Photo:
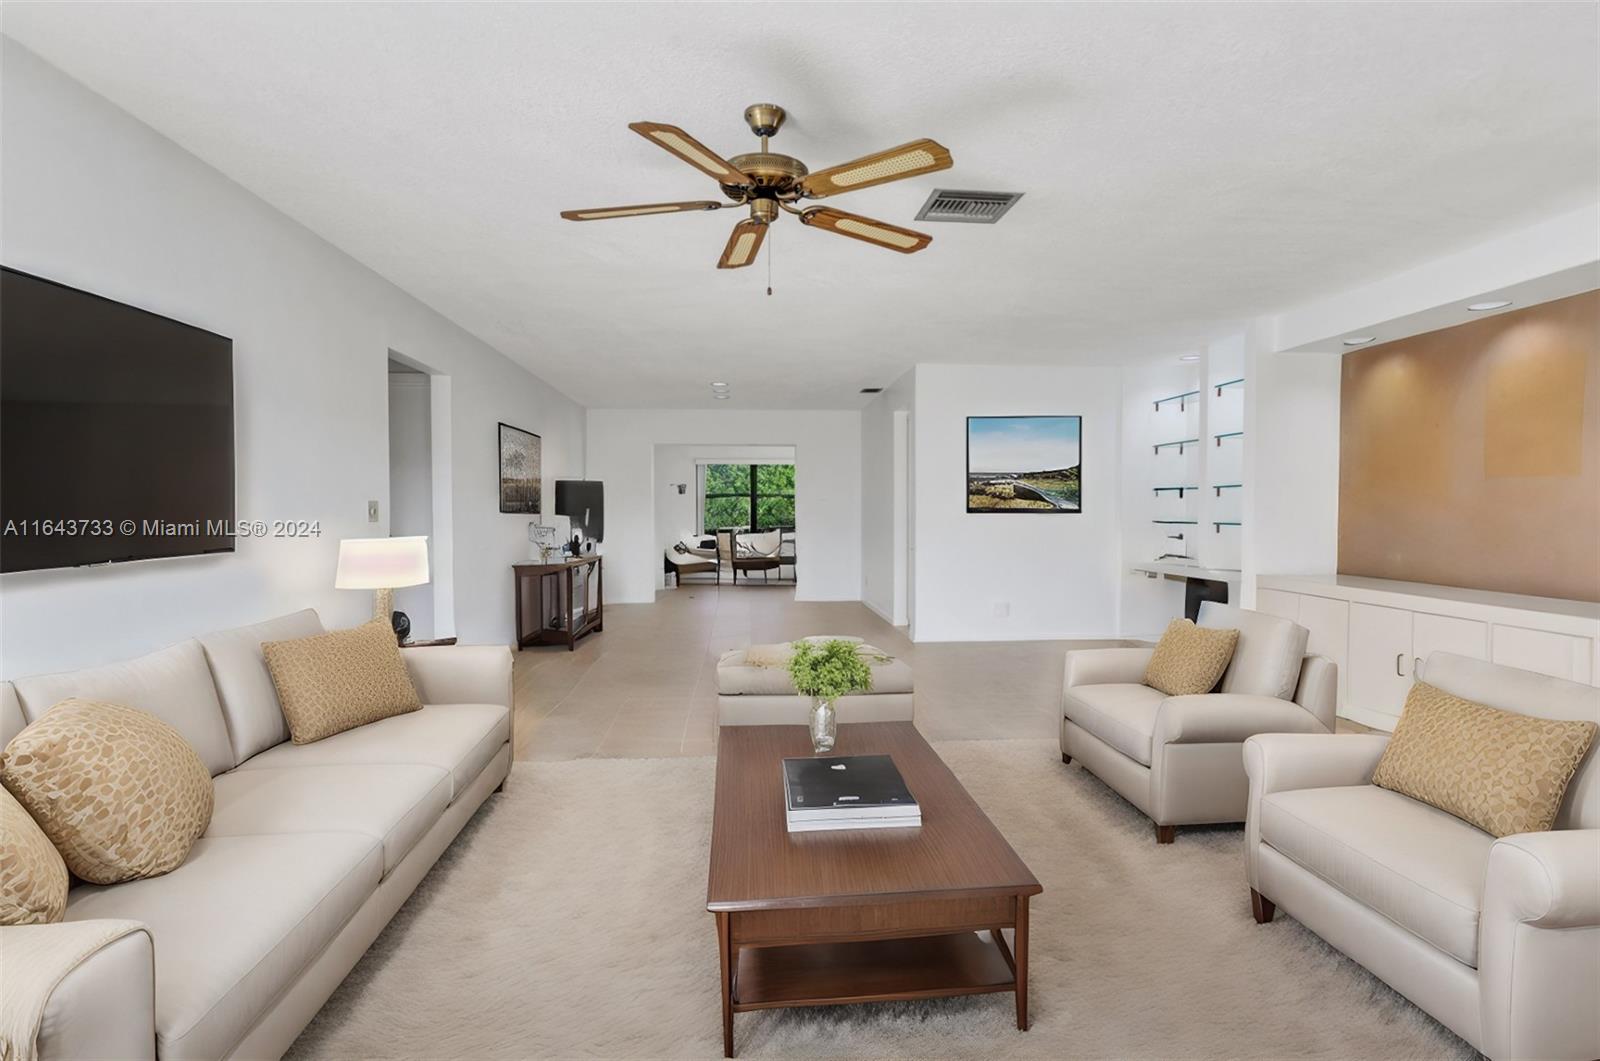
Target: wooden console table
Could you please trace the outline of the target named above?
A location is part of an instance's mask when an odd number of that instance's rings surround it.
[[[564,644],[572,651],[581,637],[603,630],[603,574],[601,556],[589,556],[561,562],[513,564],[517,649],[539,644]]]

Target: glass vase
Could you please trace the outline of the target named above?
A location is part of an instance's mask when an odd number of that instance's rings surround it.
[[[815,754],[822,755],[832,751],[836,742],[837,724],[836,711],[833,701],[820,698],[814,698],[810,714],[809,728]]]

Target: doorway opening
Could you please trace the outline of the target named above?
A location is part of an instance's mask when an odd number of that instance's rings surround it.
[[[454,636],[450,440],[450,378],[400,353],[388,352],[389,536],[424,536],[428,539],[429,583],[394,590],[394,607],[409,616],[411,641]]]
[[[793,586],[798,582],[797,501],[799,483],[795,446],[781,445],[663,444],[655,446],[656,536],[662,550],[658,589],[699,584]]]

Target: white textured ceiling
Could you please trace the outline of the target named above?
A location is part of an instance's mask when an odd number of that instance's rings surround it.
[[[1595,197],[1598,182],[1596,6],[1581,4],[803,5],[5,3],[4,31],[589,406],[711,406],[707,380],[732,382],[735,408],[853,408],[861,386],[886,384],[915,362],[1106,363],[1194,345],[1244,318],[1388,273]],[[678,124],[726,156],[755,148],[740,113],[756,101],[779,102],[792,116],[773,146],[818,168],[918,137],[934,137],[954,152],[953,170],[834,198],[830,203],[905,226],[933,187],[1022,191],[1027,195],[997,226],[931,225],[931,248],[907,257],[781,219],[770,239],[776,295],[765,296],[766,267],[715,270],[734,211],[577,223],[559,220],[559,209],[718,196],[712,181],[626,129],[636,119]]]

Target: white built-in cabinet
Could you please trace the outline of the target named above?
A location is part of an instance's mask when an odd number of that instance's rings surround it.
[[[1358,577],[1357,576],[1259,576],[1255,608],[1296,621],[1310,630],[1308,652],[1330,657],[1339,667],[1339,714],[1370,726],[1392,730],[1414,680],[1425,679],[1425,661],[1432,652],[1450,652],[1595,685],[1600,676],[1600,605]]]

